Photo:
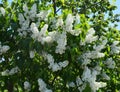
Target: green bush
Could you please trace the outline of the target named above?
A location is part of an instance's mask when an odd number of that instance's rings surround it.
[[[113,10],[117,8],[107,0],[45,0],[13,0],[10,5],[7,0],[3,0],[0,6],[0,92],[39,92],[37,91],[44,92],[119,92],[120,88],[119,59],[120,61],[120,31],[117,30],[115,22],[120,20],[118,19],[119,15],[117,14],[113,14]],[[110,26],[112,22],[113,26]],[[106,19],[107,13],[108,17]]]

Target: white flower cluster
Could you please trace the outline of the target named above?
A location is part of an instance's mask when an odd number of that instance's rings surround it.
[[[37,16],[38,20],[36,23],[37,27],[39,26],[40,22],[40,20],[44,20],[47,16],[48,12],[46,11],[41,11],[41,12],[37,14],[37,5],[35,4],[34,3],[30,10],[28,9],[27,4],[24,4],[23,6],[24,14],[20,13],[19,13],[18,17],[19,23],[21,28],[18,29],[17,31],[18,31],[20,36],[26,36],[28,32],[29,34],[30,30],[30,27],[29,27],[31,19],[33,22]]]
[[[115,63],[112,58],[107,58],[106,62],[105,60],[104,63],[108,68],[114,69],[115,67]]]
[[[91,59],[95,59],[104,57],[106,55],[100,51],[103,49],[104,49],[107,43],[107,39],[103,37],[102,36],[99,40],[101,41],[101,43],[97,45],[94,45],[93,47],[93,51],[87,51],[80,56],[83,60],[82,61],[82,65],[86,65],[90,63],[91,61]],[[97,36],[96,35],[96,37],[97,37]],[[104,38],[104,39],[103,40],[103,38]]]
[[[54,52],[61,54],[63,54],[64,53],[66,48],[67,42],[66,32],[64,30],[61,35],[60,33],[58,40],[57,41],[58,46],[57,44],[56,51]]]
[[[47,43],[51,43],[56,40],[55,37],[57,37],[57,32],[56,31],[48,32],[48,34],[46,34],[47,32],[48,26],[46,23],[41,29],[41,31],[39,31],[35,23],[33,23],[31,24],[32,38],[40,42],[42,43],[40,44],[44,44],[46,42]]]
[[[89,51],[85,53],[81,56],[84,58],[93,59],[100,58],[105,56],[105,54],[97,51]]]
[[[25,81],[24,84],[24,89],[28,92],[31,90],[31,84],[27,81]]]
[[[94,41],[98,40],[98,36],[94,36],[95,32],[96,31],[92,28],[91,27],[88,31],[87,36],[86,34],[85,41],[84,42],[80,41],[80,45],[85,45],[87,43],[92,43]]]
[[[91,88],[92,92],[96,92],[99,88],[105,87],[107,84],[103,82],[96,82],[96,77],[100,72],[100,70],[97,70],[93,68],[91,71],[88,67],[85,67],[85,68],[81,77],[80,79],[79,75],[76,79],[76,83],[73,82],[69,83],[69,87],[73,87],[78,86],[78,90],[81,92],[83,92],[83,91],[86,87],[86,86],[88,82]]]
[[[0,7],[0,12],[1,12],[4,17],[5,15],[5,9],[2,7]]]
[[[108,41],[107,42],[107,38],[102,36],[99,40],[101,41],[101,43],[97,45],[95,44],[93,47],[94,50],[96,51],[100,51],[105,48],[106,45]]]
[[[70,87],[73,87],[82,85],[83,83],[83,82],[79,76],[77,76],[76,81],[77,82],[71,82],[67,85]]]
[[[38,29],[35,23],[33,23],[31,24],[31,28],[33,35],[32,33],[32,38],[40,42],[42,43],[40,44],[44,44],[45,42],[48,43],[53,43],[51,42],[56,41],[58,45],[57,44],[56,51],[54,52],[61,54],[63,54],[65,51],[67,43],[67,39],[66,32],[64,31],[61,33],[56,31],[50,32],[47,33],[49,34],[46,34],[48,26],[46,23],[43,27],[42,29],[41,27],[41,31],[38,31]]]
[[[86,65],[90,63],[91,61],[91,59],[95,59],[104,57],[105,55],[106,54],[96,51],[89,51],[87,52],[82,54],[81,56],[82,60],[83,58],[82,65]]]
[[[58,18],[56,25],[56,28],[60,27],[58,26],[63,27],[63,23],[64,23],[62,18]]]
[[[41,29],[39,32],[38,28],[41,20],[45,20],[45,17],[46,19],[48,13],[45,11],[41,11],[38,15],[36,9],[37,8],[36,4],[33,4],[33,5],[30,10],[28,8],[26,4],[25,3],[23,7],[24,13],[25,14],[20,13],[18,17],[20,26],[22,27],[18,29],[18,31],[20,36],[25,36],[28,34],[26,33],[32,32],[32,35],[31,35],[33,39],[38,41],[42,43],[40,44],[49,43],[53,43],[51,42],[56,41],[58,45],[57,44],[55,52],[61,54],[63,54],[65,51],[67,43],[67,38],[66,34],[67,34],[66,32],[70,33],[75,36],[77,36],[81,33],[80,29],[78,29],[74,30],[73,27],[73,23],[75,19],[76,24],[78,24],[80,20],[79,16],[77,13],[76,16],[72,16],[72,14],[68,14],[67,19],[66,17],[65,26],[63,20],[64,19],[60,18],[58,19],[56,25],[55,25],[57,29],[60,25],[64,31],[62,33],[58,31],[54,31],[50,32],[47,31],[48,27],[48,24],[45,24]],[[35,19],[35,17],[38,18],[38,22],[36,23],[32,23],[30,24],[30,21]],[[28,26],[30,25],[30,27]]]
[[[79,24],[80,22],[80,18],[79,14],[76,14],[75,19],[75,24]]]
[[[15,67],[10,70],[6,69],[5,71],[1,72],[2,77],[3,76],[6,76],[13,75],[21,71],[20,70],[17,66]]]
[[[41,31],[38,31],[38,29],[35,23],[33,23],[31,24],[31,28],[33,35],[32,33],[32,38],[39,41],[40,42],[42,43],[40,44],[44,44],[45,42],[48,43],[53,43],[51,42],[56,41],[58,45],[57,44],[56,51],[54,52],[61,54],[63,54],[65,51],[66,47],[65,46],[67,45],[67,41],[66,32],[64,31],[61,33],[56,31],[50,32],[47,33],[49,34],[46,34],[48,26],[46,23],[43,27],[42,29],[41,27]]]
[[[25,11],[24,16],[28,16],[31,20],[35,20],[33,19],[36,17],[37,9],[36,3],[35,5],[34,3],[30,10],[29,12],[27,5],[25,3],[23,6],[24,13]]]
[[[65,21],[65,28],[67,32],[71,32],[73,28],[74,16],[73,18],[72,14],[68,14],[68,15]]]
[[[2,46],[0,41],[0,55],[2,55],[2,54],[7,52],[10,48],[9,46],[5,45]]]
[[[32,34],[33,32],[32,37],[34,39],[36,39],[43,44],[46,43],[44,42],[50,43],[54,41],[58,42],[57,43],[56,49],[55,52],[61,54],[63,54],[65,51],[67,43],[67,38],[66,34],[68,34],[65,32],[68,32],[72,34],[73,35],[77,36],[82,32],[79,30],[72,30],[72,28],[73,24],[72,24],[74,20],[73,18],[75,17],[70,14],[69,13],[66,19],[66,23],[67,24],[63,25],[63,21],[62,18],[59,18],[56,24],[56,27],[60,27],[59,26],[63,27],[64,30],[64,27],[66,31],[64,31],[61,33],[57,31],[47,32],[48,25],[46,23],[43,27],[43,29],[42,27],[40,32],[39,32],[37,27],[35,23],[32,23],[31,26]],[[76,21],[79,21],[78,16],[77,17]],[[49,35],[46,35],[46,31],[48,34]]]
[[[98,74],[99,76],[102,68],[98,65],[94,68],[90,69],[89,69],[87,65],[91,63],[89,62],[92,62],[92,60],[104,57],[106,55],[100,51],[105,48],[107,43],[107,39],[104,37],[102,37],[98,40],[101,41],[99,44],[93,46],[93,50],[91,51],[87,51],[80,56],[81,61],[82,59],[82,64],[84,68],[85,66],[83,73],[80,80],[80,78],[76,78],[79,79],[77,83],[76,81],[76,85],[79,86],[78,89],[80,92],[82,92],[85,88],[87,84],[85,83],[89,83],[90,87],[92,91],[92,92],[96,92],[99,88],[105,87],[107,84],[103,82],[96,82],[96,78]],[[90,43],[97,40],[99,38],[96,36],[93,37],[93,34],[96,32],[92,29],[91,28],[92,33],[88,33],[86,37],[90,37],[88,41],[88,38],[85,38],[85,41],[81,44],[79,45],[85,45],[85,43]],[[115,64],[110,58],[109,62],[110,61],[109,63],[105,62],[104,65],[105,63],[108,67],[108,68],[112,67],[113,68]],[[104,73],[103,75],[103,73],[101,74],[106,80],[110,80],[110,79],[109,75],[108,77],[107,74]],[[91,41],[90,39],[91,37]],[[79,84],[81,85],[78,85]]]
[[[91,88],[93,92],[97,92],[95,91],[98,90],[98,89],[106,86],[106,83],[100,82],[96,82],[96,77],[99,73],[99,71],[95,70],[96,69],[91,70],[87,67],[86,66],[83,72],[82,79],[84,82],[89,82]]]
[[[110,80],[110,78],[104,71],[101,75],[104,79],[109,80]]]
[[[111,48],[111,52],[109,53],[114,54],[119,54],[120,52],[120,46],[116,46],[119,44],[119,41],[114,41],[112,45],[110,46]]]
[[[17,31],[18,31],[20,36],[26,36],[27,34],[28,31],[29,33],[29,25],[30,21],[28,17],[25,21],[25,18],[23,14],[21,12],[18,16],[19,23],[21,28],[18,29]]]
[[[38,40],[39,35],[39,31],[35,23],[32,23],[30,27],[33,34],[32,33],[32,38],[36,40]]]
[[[70,63],[66,60],[62,62],[56,63],[55,64],[53,56],[49,54],[45,54],[45,58],[46,58],[49,64],[48,68],[51,69],[52,69],[53,72],[55,72],[62,69],[63,68],[64,68]]]
[[[35,55],[35,51],[30,51],[29,54],[30,54],[30,58],[34,58]]]
[[[73,16],[71,15],[73,14],[68,14],[67,19],[66,17],[64,29],[65,30],[69,33],[70,33],[75,36],[78,36],[81,32],[81,30],[80,29],[76,30],[73,29],[73,23],[75,19],[77,25],[78,22],[79,24],[79,15],[77,13],[75,17]]]
[[[48,14],[48,11],[43,11],[45,10],[41,11],[40,13],[36,14],[36,17],[40,18],[42,20],[46,20],[44,21],[48,20],[46,18]]]
[[[45,82],[40,78],[38,79],[39,91],[42,92],[51,92],[53,91],[49,89],[45,86],[47,86]]]

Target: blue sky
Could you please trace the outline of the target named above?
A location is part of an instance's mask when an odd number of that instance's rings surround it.
[[[117,7],[117,9],[113,12],[116,14],[120,14],[120,0],[116,0],[115,4]],[[120,21],[118,24],[118,28],[117,26],[118,30],[120,30]],[[112,0],[110,0],[110,1],[111,1]],[[113,0],[113,1],[114,1],[115,0]],[[120,17],[119,18],[120,20]]]
[[[120,0],[117,0],[116,1],[115,4],[117,7],[117,9],[113,12],[116,14],[120,14]],[[120,23],[119,21],[117,29],[118,28],[120,31]],[[110,0],[111,2],[114,1],[116,0],[114,0]],[[8,0],[10,2],[13,0]],[[1,3],[1,0],[0,1]]]

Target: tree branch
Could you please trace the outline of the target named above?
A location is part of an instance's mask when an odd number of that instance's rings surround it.
[[[54,12],[54,17],[56,14],[56,2],[57,1],[53,0],[53,4]]]

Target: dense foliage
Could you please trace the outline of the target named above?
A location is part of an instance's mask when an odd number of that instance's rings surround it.
[[[113,14],[113,12],[116,8],[116,6],[107,0],[13,0],[10,5],[7,0],[3,0],[0,5],[0,92],[6,92],[4,91],[13,92],[68,92],[120,92],[120,71],[119,67],[120,55],[120,31],[116,30],[117,25],[116,22],[119,22],[119,14]]]

